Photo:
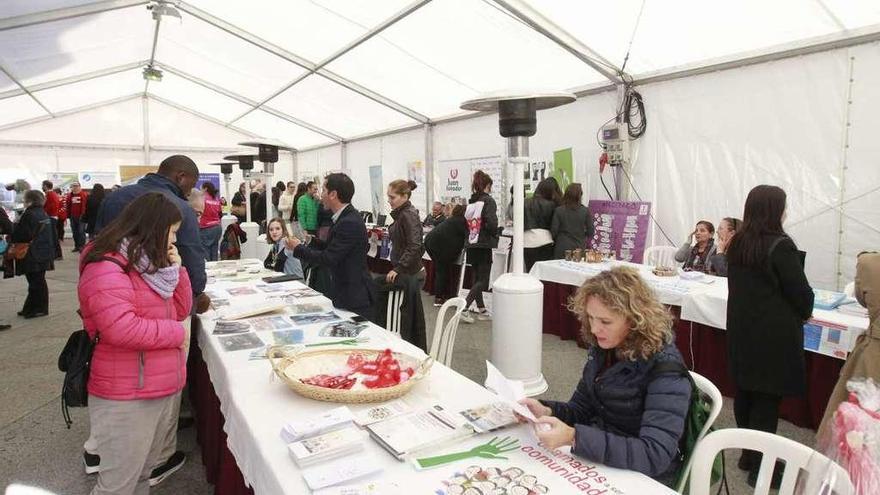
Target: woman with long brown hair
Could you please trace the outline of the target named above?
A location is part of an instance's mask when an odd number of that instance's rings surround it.
[[[563,260],[565,251],[576,249],[585,249],[588,240],[594,235],[594,228],[589,209],[582,204],[583,190],[580,183],[572,183],[567,186],[562,199],[562,205],[556,208],[552,220],[551,231],[554,241],[554,258]]]
[[[177,397],[186,382],[186,332],[181,321],[189,317],[192,304],[192,291],[188,275],[174,244],[183,216],[177,205],[160,192],[150,192],[139,197],[129,204],[114,221],[103,228],[94,242],[85,247],[81,260],[78,293],[84,328],[95,342],[88,383],[91,436],[89,443],[95,448],[84,456],[100,465],[97,482],[92,495],[146,493],[153,468],[158,464],[168,435],[173,435],[177,425]]]
[[[803,395],[806,387],[803,324],[812,314],[814,295],[804,272],[803,258],[794,242],[785,232],[782,226],[786,208],[786,194],[780,187],[760,184],[750,191],[745,203],[742,227],[731,240],[727,253],[729,295],[727,309],[728,358],[736,389],[734,410],[737,427],[776,433],[779,405],[783,396]],[[741,469],[750,471],[748,481],[754,487],[761,459],[760,454],[745,450],[738,464]],[[774,485],[781,481],[781,469],[774,474]]]
[[[465,308],[461,316],[461,320],[467,323],[473,323],[474,319],[468,314],[468,309],[474,301],[477,306],[477,319],[484,320],[490,320],[491,316],[485,306],[483,298],[483,292],[489,289],[493,250],[498,244],[499,237],[498,228],[497,206],[495,201],[490,194],[493,182],[491,177],[482,170],[478,170],[473,174],[472,185],[473,193],[469,201],[465,215],[469,231],[466,244],[467,250],[467,263],[471,265],[474,272],[474,281],[466,298]]]

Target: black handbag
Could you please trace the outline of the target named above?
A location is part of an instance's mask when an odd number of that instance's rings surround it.
[[[85,329],[73,331],[59,356],[58,365],[59,370],[65,373],[62,388],[61,401],[63,418],[69,430],[72,423],[69,412],[69,407],[88,407],[88,381],[92,356],[99,339],[98,334],[93,341]],[[109,257],[102,257],[100,261],[109,261],[118,265],[125,271],[125,267],[119,260]],[[77,313],[81,315],[78,309]]]

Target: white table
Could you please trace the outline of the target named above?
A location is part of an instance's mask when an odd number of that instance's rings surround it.
[[[678,276],[668,277],[659,277],[653,274],[651,266],[619,261],[608,261],[600,263],[571,262],[562,260],[536,262],[530,273],[541,280],[568,285],[579,286],[592,276],[616,266],[628,266],[637,269],[646,281],[655,288],[658,297],[663,304],[681,307],[681,319],[721,329],[726,329],[726,316],[728,295],[727,278],[704,275],[699,281],[685,280]],[[824,328],[819,342],[812,340],[804,346],[807,350],[843,359],[852,348],[857,337],[868,328],[869,322],[867,318],[851,315],[837,311],[814,309],[813,316],[809,323]],[[828,328],[839,331],[836,339],[828,339]]]
[[[249,360],[249,350],[226,352],[212,333],[214,323],[210,313],[202,316],[198,342],[225,420],[224,430],[228,436],[228,445],[246,482],[258,494],[303,494],[309,491],[278,433],[285,422],[320,413],[338,405],[310,400],[297,395],[280,380],[274,379],[268,360]],[[537,477],[539,483],[548,486],[551,494],[578,493],[577,482],[606,490],[608,494],[632,494],[675,493],[670,489],[639,473],[609,468],[568,456],[564,451],[549,452],[539,447],[526,426],[517,426],[489,434],[484,434],[449,448],[424,453],[433,454],[464,450],[497,436],[515,436],[521,440],[521,449],[508,453],[509,461],[471,459],[425,471],[417,471],[410,463],[399,462],[372,440],[367,441],[366,451],[375,462],[383,467],[383,472],[368,479],[381,480],[398,486],[401,493],[434,494],[454,473],[472,465],[506,468],[516,466]],[[404,398],[416,408],[440,404],[454,411],[487,403],[497,399],[492,393],[445,366],[435,363],[429,375]],[[421,350],[373,324],[362,334],[371,337],[370,348],[387,348],[417,356],[424,356]],[[224,288],[257,285],[253,282],[219,282],[207,287],[213,292],[221,292]],[[303,327],[307,340],[318,340],[317,334],[323,323]],[[572,477],[579,467],[585,473],[571,481],[564,478],[561,469],[566,469]],[[271,332],[257,332],[264,342],[271,343]],[[303,287],[299,282],[289,282],[290,287]],[[340,315],[349,316],[348,312],[336,310]],[[601,484],[595,481],[600,477],[605,479]],[[327,301],[322,295],[315,300]]]

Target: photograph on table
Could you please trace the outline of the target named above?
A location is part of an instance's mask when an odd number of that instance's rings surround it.
[[[358,337],[363,330],[368,326],[363,323],[356,323],[349,321],[339,321],[341,322],[332,323],[327,325],[320,330],[319,335],[323,337],[334,337],[347,338]]]
[[[268,293],[286,293],[290,290],[280,284],[259,284],[255,287],[263,292]]]
[[[292,289],[287,291],[288,303],[291,304],[296,304],[298,299],[303,298],[313,297],[320,296],[320,293],[311,288],[306,287],[302,288]]]
[[[495,402],[488,404],[463,410],[459,412],[475,429],[479,433],[496,430],[517,423],[512,407],[507,402]]]
[[[264,346],[264,342],[253,332],[250,332],[242,334],[222,336],[218,338],[225,352],[229,352],[252,349]]]
[[[324,313],[331,309],[322,304],[312,302],[306,303],[300,303],[290,305],[290,311],[295,315],[303,315],[319,313]]]
[[[303,343],[304,335],[302,329],[289,329],[287,330],[279,330],[273,331],[273,338],[276,345],[290,345]]]
[[[237,296],[253,295],[258,294],[258,291],[251,287],[236,287],[228,289],[227,291],[230,295]]]
[[[335,312],[331,311],[331,312],[315,314],[299,315],[294,315],[289,317],[292,321],[298,325],[307,325],[319,323],[332,322],[342,320],[342,318]]]
[[[247,322],[241,321],[218,321],[215,326],[213,333],[215,335],[222,335],[241,334],[250,331],[250,326]]]
[[[278,330],[293,328],[293,324],[285,316],[269,316],[246,320],[251,324],[255,331]]]

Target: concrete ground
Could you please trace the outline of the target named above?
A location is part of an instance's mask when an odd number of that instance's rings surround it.
[[[62,375],[57,368],[56,359],[70,333],[80,328],[80,322],[75,312],[78,306],[76,294],[77,270],[75,253],[70,253],[71,241],[65,243],[65,260],[56,264],[56,270],[46,274],[50,289],[50,316],[27,321],[15,316],[26,296],[26,283],[23,277],[0,281],[0,322],[12,323],[14,328],[0,333],[0,487],[6,490],[14,484],[43,489],[50,493],[75,495],[88,493],[94,483],[94,478],[83,473],[82,444],[88,436],[88,415],[86,409],[72,409],[73,424],[70,429],[65,428],[60,409],[60,391]],[[584,352],[571,341],[562,341],[554,336],[544,335],[543,340],[543,372],[551,387],[541,398],[567,400],[580,378]],[[462,323],[458,331],[453,369],[480,383],[485,379],[485,361],[489,356],[491,327],[489,322],[477,322],[471,325]],[[206,482],[193,427],[180,431],[179,446],[188,456],[185,467],[151,492],[157,494],[213,494],[213,487]],[[732,494],[753,493],[745,483],[745,475],[735,467],[736,458],[728,454],[727,471]],[[781,420],[779,434],[812,446],[813,432]],[[717,423],[719,427],[734,427],[732,400],[725,398],[724,408]],[[424,298],[430,340],[436,314],[430,297]]]

